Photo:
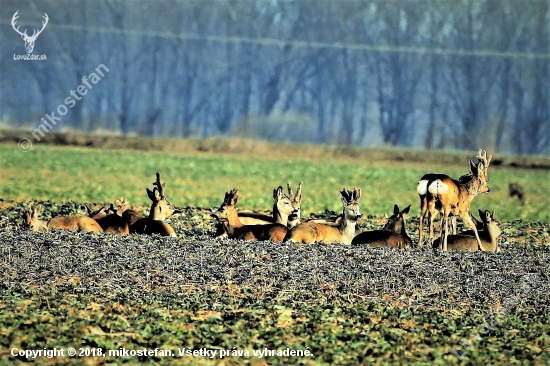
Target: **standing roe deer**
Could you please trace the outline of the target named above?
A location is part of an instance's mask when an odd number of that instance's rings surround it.
[[[400,212],[398,205],[394,205],[394,211],[392,216],[388,220],[382,230],[369,231],[360,233],[354,237],[351,244],[368,244],[374,247],[386,247],[403,248],[412,246],[412,241],[406,231],[406,225],[405,218],[410,210],[410,205]]]
[[[361,196],[361,189],[355,189],[351,191],[345,188],[340,192],[343,205],[343,210],[342,219],[337,223],[330,223],[304,222],[291,229],[286,236],[285,241],[292,241],[307,244],[315,242],[323,242],[329,244],[340,243],[350,245],[355,235],[355,229],[356,223],[362,216],[358,202]]]
[[[226,192],[223,203],[214,215],[220,222],[223,226],[229,238],[234,239],[239,239],[265,241],[270,239],[277,243],[281,243],[289,229],[286,226],[278,223],[250,225],[244,225],[239,218],[236,206],[238,199],[238,189],[234,187],[231,191]]]
[[[484,250],[474,223],[469,214],[469,208],[474,197],[481,193],[487,193],[490,191],[487,173],[492,156],[487,157],[487,152],[480,149],[477,156],[478,160],[477,164],[470,162],[470,173],[463,176],[457,181],[445,175],[438,174],[431,177],[425,182],[421,181],[417,189],[420,195],[427,188],[425,199],[421,201],[421,209],[419,229],[419,245],[422,245],[423,218],[428,210],[429,212],[429,220],[430,242],[433,238],[433,221],[436,211],[440,212],[442,216],[441,225],[441,238],[443,241],[443,251],[447,250],[447,238],[448,217],[457,215],[461,217],[464,223],[473,230],[480,246]]]
[[[43,230],[48,230],[55,228],[64,229],[74,231],[101,232],[103,231],[100,225],[92,218],[85,216],[78,216],[56,217],[46,222],[38,218],[40,214],[42,206],[39,204],[33,209],[32,207],[24,214],[23,221],[24,226],[34,231]]]
[[[480,235],[483,246],[479,246],[476,237],[462,234],[460,235],[449,235],[447,239],[448,243],[447,244],[449,250],[472,251],[480,250],[493,252],[500,251],[500,247],[498,244],[498,237],[501,235],[502,231],[495,221],[493,215],[495,214],[487,210],[484,211],[478,210],[481,219],[483,223],[483,230]],[[439,238],[434,241],[433,246],[434,249],[441,248],[441,238]]]
[[[160,175],[157,171],[156,175],[157,179],[153,184],[154,186],[153,192],[147,188],[146,189],[148,196],[152,203],[150,210],[149,216],[140,218],[141,214],[133,210],[126,210],[122,216],[126,222],[130,225],[130,233],[144,234],[149,235],[157,234],[163,236],[176,236],[174,229],[168,224],[164,222],[165,219],[175,213],[181,212],[173,207],[167,199],[165,195],[165,183],[161,183],[160,179]]]

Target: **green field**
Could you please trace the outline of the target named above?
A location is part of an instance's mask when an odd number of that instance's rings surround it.
[[[468,156],[461,165],[450,165],[347,158],[329,159],[297,158],[293,159],[253,154],[225,155],[199,152],[182,154],[157,153],[132,150],[103,150],[69,147],[35,146],[30,152],[21,153],[14,144],[0,144],[0,198],[20,201],[47,200],[59,203],[69,201],[110,203],[122,195],[133,205],[150,205],[144,189],[153,183],[157,170],[167,184],[167,196],[176,207],[218,207],[223,200],[224,193],[234,187],[239,187],[239,205],[240,209],[271,210],[273,189],[289,181],[296,186],[300,180],[304,182],[302,212],[306,214],[341,210],[339,189],[357,187],[362,189],[361,207],[363,214],[378,217],[391,212],[394,203],[403,206],[412,205],[411,216],[419,216],[419,203],[416,186],[420,177],[427,172],[442,172],[456,178],[468,172]],[[550,222],[550,173],[546,170],[491,167],[489,171],[491,193],[474,198],[471,211],[476,213],[478,208],[495,211],[497,219],[507,221],[517,220]],[[519,183],[525,188],[527,204],[521,207],[517,200],[508,198],[508,185],[511,181]],[[474,154],[469,159],[476,159]]]
[[[0,365],[20,364],[28,360],[38,364],[132,364],[283,365],[298,364],[487,365],[550,365],[550,216],[548,208],[549,170],[493,166],[489,170],[491,193],[474,198],[472,209],[493,209],[503,231],[501,253],[434,252],[428,247],[399,250],[366,246],[282,244],[213,239],[214,223],[208,208],[220,206],[225,192],[235,186],[240,190],[239,208],[266,211],[272,207],[272,191],[276,186],[304,181],[302,215],[331,216],[342,209],[338,191],[343,187],[362,187],[361,210],[367,218],[359,224],[362,229],[379,228],[395,203],[402,207],[412,204],[408,232],[417,241],[419,205],[415,187],[421,175],[435,170],[457,177],[467,172],[468,156],[459,164],[429,164],[420,159],[402,160],[408,153],[387,151],[370,160],[366,152],[354,151],[349,154],[310,153],[294,158],[289,146],[282,158],[258,145],[258,153],[226,153],[204,148],[175,153],[36,145],[29,153],[21,153],[13,142],[0,145],[0,217]],[[82,204],[92,202],[109,203],[122,196],[141,210],[147,211],[146,187],[151,188],[157,171],[161,173],[169,200],[184,211],[168,220],[179,236],[174,238],[65,232],[31,232],[20,228],[21,213],[31,201],[41,201],[45,217],[83,213]],[[10,355],[14,348],[36,350],[53,347],[88,352],[86,356],[27,359]],[[138,350],[172,350],[173,356],[92,355],[97,351]],[[522,183],[527,194],[525,207],[507,196],[508,182]],[[309,351],[308,356],[254,356],[254,351]],[[216,358],[177,355],[183,349],[218,351]]]

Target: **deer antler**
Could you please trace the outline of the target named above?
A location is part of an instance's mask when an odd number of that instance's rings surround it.
[[[42,29],[33,31],[33,35],[29,37],[26,33],[26,29],[24,32],[19,31],[19,26],[16,27],[16,20],[19,18],[18,11],[16,11],[12,18],[11,24],[14,30],[23,37],[27,39],[31,39],[33,40],[37,38],[39,34],[43,31],[48,23],[49,19],[48,15],[46,13],[43,17],[45,21],[46,22],[42,22]]]
[[[361,195],[361,191],[360,187],[359,189],[354,188],[353,194],[353,198],[356,202],[357,201],[360,199]]]
[[[348,190],[344,187],[342,191],[340,192],[342,196],[346,202],[351,202],[353,195],[352,197],[353,192],[349,190]]]
[[[157,172],[156,175],[156,182],[153,182],[153,184],[158,190],[161,197],[165,197],[165,183],[161,183],[160,177],[160,173]]]
[[[23,34],[20,30],[19,32],[19,27],[18,25],[16,29],[16,21],[19,16],[18,13],[18,11],[16,11],[12,18],[11,23],[12,26],[15,31],[22,36],[27,37],[26,30]]]
[[[238,190],[236,187],[231,190],[232,191],[226,192],[223,204],[228,205],[232,205],[238,198],[238,194],[237,196]]]
[[[479,149],[478,151],[478,155],[475,157],[477,157],[479,162],[482,162],[486,170],[489,166],[490,162],[492,158],[492,155],[489,156],[489,158],[487,158],[487,154],[486,150]]]
[[[287,182],[287,185],[289,196],[290,199],[295,202],[300,201],[301,201],[301,194],[303,182],[300,182],[298,188],[295,195],[294,196],[293,191],[290,182]]]

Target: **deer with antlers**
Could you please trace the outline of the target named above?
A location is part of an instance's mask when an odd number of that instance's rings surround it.
[[[16,21],[19,16],[17,10],[12,18],[11,22],[12,28],[19,34],[20,34],[25,43],[25,47],[28,54],[32,53],[35,45],[35,42],[37,38],[45,28],[48,23],[49,19],[47,14],[45,13],[43,17],[45,21],[42,24],[42,28],[39,30],[34,29],[32,36],[27,36],[27,29],[23,32],[19,31],[19,26],[16,26]]]
[[[272,239],[271,240],[278,243],[282,242],[288,231],[287,226],[277,223],[266,224],[246,225],[243,224],[240,219],[236,207],[238,199],[238,189],[234,187],[231,191],[226,192],[223,203],[214,215],[223,226],[229,238],[235,239],[254,240],[263,241]]]
[[[329,244],[341,243],[350,245],[355,235],[356,222],[362,217],[359,205],[359,200],[361,196],[361,189],[348,190],[345,188],[340,192],[343,208],[342,219],[335,223],[321,223],[308,221],[300,224],[291,229],[286,236],[285,241],[290,241],[307,244],[315,242],[323,242]]]
[[[129,226],[130,233],[144,234],[149,235],[157,234],[163,236],[176,236],[174,229],[168,224],[164,222],[165,219],[180,211],[173,207],[166,197],[165,192],[166,183],[161,183],[160,177],[160,173],[156,172],[156,182],[153,182],[154,187],[153,192],[147,188],[146,189],[149,198],[152,202],[150,212],[148,217],[139,217],[143,215],[133,210],[127,210],[123,212],[122,216]]]
[[[470,173],[464,175],[457,180],[453,179],[446,175],[442,174],[431,174],[425,175],[418,185],[417,190],[421,198],[421,210],[419,228],[419,246],[423,245],[422,240],[423,222],[426,212],[429,212],[429,219],[430,243],[433,238],[433,219],[438,210],[442,216],[441,223],[441,239],[443,243],[442,250],[447,251],[447,236],[448,220],[449,216],[460,216],[464,223],[473,230],[479,246],[484,251],[476,226],[469,213],[470,206],[474,197],[481,193],[488,193],[490,190],[487,172],[491,161],[492,155],[487,158],[487,151],[480,149],[477,156],[478,160],[477,165],[470,161]]]
[[[289,228],[293,227],[300,223],[300,210],[302,198],[302,190],[303,182],[300,182],[298,189],[294,195],[290,182],[287,182],[288,195],[284,193],[282,186],[280,186],[273,191],[274,204],[273,205],[273,212],[272,216],[263,215],[251,212],[245,212],[239,211],[238,214],[240,222],[244,225],[264,225],[276,223],[283,225]],[[227,235],[224,226],[220,224],[217,230],[216,236],[218,237]]]

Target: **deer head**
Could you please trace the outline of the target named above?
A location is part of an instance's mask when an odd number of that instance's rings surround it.
[[[298,188],[294,196],[290,182],[287,182],[287,186],[289,197],[292,203],[293,210],[291,214],[289,215],[288,219],[289,223],[288,227],[293,227],[299,223],[301,215],[301,211],[302,191],[303,182],[300,182]]]
[[[165,195],[165,183],[161,183],[160,178],[160,173],[156,172],[157,181],[153,183],[154,187],[153,192],[147,188],[146,189],[148,196],[152,203],[151,209],[149,217],[153,219],[162,221],[176,213],[180,213],[181,211],[172,206],[168,200]]]
[[[32,53],[34,48],[35,42],[40,33],[43,31],[47,24],[49,19],[46,13],[43,17],[45,21],[42,24],[42,29],[38,30],[34,30],[32,36],[28,36],[26,32],[27,30],[23,32],[19,31],[19,26],[16,27],[16,21],[19,16],[17,10],[16,13],[13,15],[11,23],[14,30],[19,34],[20,34],[25,43],[25,47],[28,54]]]
[[[214,215],[221,223],[227,223],[234,218],[233,217],[237,215],[236,209],[236,205],[238,200],[238,188],[234,188],[230,191],[225,193],[224,201],[220,207]]]
[[[345,187],[341,192],[341,199],[344,206],[343,214],[346,219],[350,221],[355,222],[360,219],[362,216],[358,202],[361,196],[361,189],[347,190]]]
[[[387,222],[383,228],[383,230],[388,231],[395,232],[393,233],[400,234],[405,233],[405,229],[406,223],[405,219],[410,210],[410,205],[403,210],[401,212],[399,208],[395,203],[394,208],[393,215],[389,218]]]

